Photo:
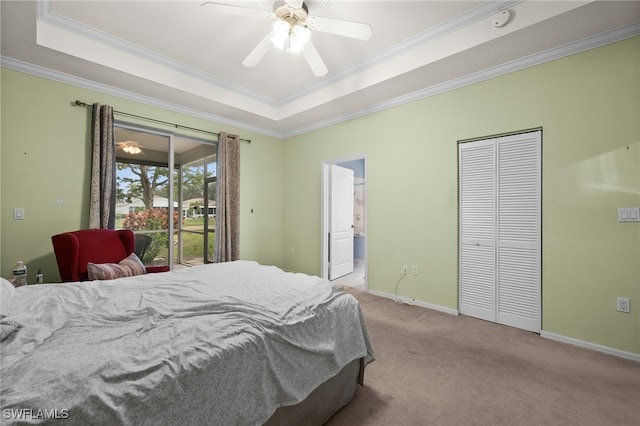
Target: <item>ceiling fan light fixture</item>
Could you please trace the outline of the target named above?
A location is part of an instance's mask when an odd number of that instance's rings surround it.
[[[123,142],[118,142],[118,147],[122,149],[125,152],[132,155],[141,154],[142,150],[140,146],[137,142],[131,141],[127,141]]]
[[[300,25],[295,25],[292,29],[290,36],[289,51],[293,53],[298,53],[302,51],[305,45],[309,42],[311,35],[311,31],[307,28]]]
[[[270,39],[274,46],[280,50],[284,50],[291,30],[290,24],[281,20],[277,20],[273,25],[273,31],[271,39]]]
[[[127,146],[123,148],[123,151],[133,155],[138,154],[142,152],[141,148],[140,148],[136,146]]]
[[[297,53],[301,52],[306,44],[310,41],[311,35],[311,30],[303,25],[292,25],[285,21],[278,21],[274,23],[273,28],[272,36],[270,40],[276,48],[282,51],[285,50],[290,53]]]

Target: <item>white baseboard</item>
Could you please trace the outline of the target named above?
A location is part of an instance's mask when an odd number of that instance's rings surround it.
[[[549,332],[543,330],[540,334],[542,337],[581,347],[586,348],[635,361],[640,362],[640,354],[624,351],[598,344]]]
[[[635,361],[640,362],[640,354],[624,351],[590,342],[577,339],[554,333],[548,332],[543,330],[540,334],[541,337],[601,352],[623,358]],[[458,310],[405,297],[399,296],[395,296],[389,293],[369,289],[367,292],[373,295],[395,300],[399,302],[431,309],[449,314],[460,315]]]
[[[373,295],[395,300],[402,303],[418,306],[438,311],[449,314],[459,315],[458,310],[429,303],[410,298],[399,296],[395,296],[391,294],[384,292],[369,289],[367,292]]]

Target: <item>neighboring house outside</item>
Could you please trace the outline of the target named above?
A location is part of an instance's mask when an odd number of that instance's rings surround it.
[[[144,210],[145,206],[141,198],[132,197],[129,202],[121,202],[117,203],[116,208],[116,215],[125,215],[137,211]],[[163,209],[167,209],[169,205],[169,201],[166,197],[154,196],[153,201],[153,208]],[[174,208],[178,208],[178,204],[174,202]]]
[[[182,208],[182,217],[185,218],[189,217],[193,218],[200,217],[204,217],[205,205],[204,198],[194,198],[183,201]],[[213,200],[208,200],[208,217],[215,217],[216,213],[216,202]]]
[[[204,198],[193,198],[182,202],[182,218],[189,218],[204,217],[205,205]],[[145,207],[142,199],[133,197],[129,202],[121,202],[116,205],[116,215],[125,215],[137,211],[143,210]],[[163,209],[167,209],[169,205],[169,201],[167,198],[159,196],[154,196],[153,203],[153,208]],[[216,213],[216,202],[212,200],[209,200],[208,205],[208,213],[209,217],[215,217]],[[178,203],[174,202],[174,208],[178,208]]]

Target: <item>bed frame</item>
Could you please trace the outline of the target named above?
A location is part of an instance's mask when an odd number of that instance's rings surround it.
[[[335,376],[326,381],[313,391],[308,397],[298,404],[278,408],[264,426],[276,426],[323,425],[341,408],[348,404],[353,397],[357,383],[363,386],[364,368],[364,359],[360,358],[349,363]]]

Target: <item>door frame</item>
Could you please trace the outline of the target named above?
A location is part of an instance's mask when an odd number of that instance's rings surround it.
[[[205,212],[203,216],[203,227],[204,231],[203,240],[203,263],[206,264],[212,263],[214,262],[209,260],[210,255],[213,259],[214,253],[209,253],[209,236],[210,232],[209,221],[209,205],[208,203],[210,195],[209,192],[209,186],[212,182],[217,184],[217,176],[211,177],[207,177],[205,176],[203,184],[204,184],[204,189],[203,193],[205,202]],[[217,157],[216,159],[216,171],[217,169]],[[217,208],[216,210],[216,216],[217,214]],[[180,183],[182,184],[182,179]],[[213,194],[214,196],[217,194]],[[206,169],[206,162],[205,167]]]
[[[320,277],[328,279],[329,275],[328,270],[329,266],[328,259],[329,247],[328,240],[330,211],[329,207],[330,185],[329,179],[330,177],[329,166],[333,164],[338,165],[342,163],[359,160],[364,161],[364,220],[365,240],[364,249],[365,291],[368,291],[368,243],[369,239],[368,224],[368,163],[366,153],[362,153],[345,156],[321,160],[321,233],[320,237],[321,251],[321,266]]]

